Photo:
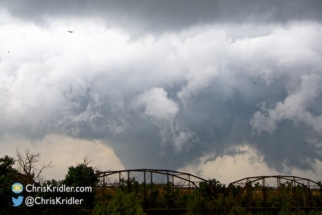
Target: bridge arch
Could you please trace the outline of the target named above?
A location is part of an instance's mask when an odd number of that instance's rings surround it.
[[[177,188],[184,189],[190,194],[192,190],[199,189],[201,182],[208,184],[208,180],[192,174],[183,172],[164,169],[130,169],[128,170],[121,170],[107,171],[99,172],[99,184],[102,189],[103,201],[105,201],[105,192],[109,189],[122,189],[128,192],[133,191],[139,187],[143,189],[144,205],[145,210],[149,208],[155,208],[155,197],[151,194],[162,185],[165,190],[168,197],[166,205],[168,209],[171,207],[171,203],[170,198],[174,196],[174,190]]]
[[[219,194],[223,192],[223,197],[225,203],[214,210],[220,211],[226,214],[235,206],[244,208],[251,211],[279,211],[285,203],[290,204],[291,210],[302,210],[309,211],[313,209],[318,210],[322,210],[322,188],[321,183],[302,177],[282,175],[275,175],[271,176],[258,176],[248,177],[231,182],[225,190],[221,190]],[[192,190],[197,190],[201,187],[203,192],[206,184],[206,189],[211,188],[210,199],[214,199],[217,191],[215,186],[213,186],[213,180],[208,180],[192,174],[183,172],[164,169],[130,169],[128,170],[123,170],[105,171],[99,172],[99,184],[98,189],[102,189],[102,194],[103,202],[105,202],[106,193],[120,189],[124,191],[130,192],[139,190],[139,195],[142,202],[144,210],[152,212],[156,210],[162,211],[167,210],[168,212],[179,209],[184,213],[187,209],[186,200],[183,205],[178,201],[173,200],[177,198],[175,192],[186,195],[190,195]],[[158,202],[161,190],[164,197],[162,206]]]
[[[303,209],[308,208],[321,207],[321,202],[316,200],[322,190],[321,184],[312,180],[306,178],[294,176],[278,175],[271,176],[261,176],[247,177],[230,183],[223,195],[232,197],[234,206],[238,205],[250,209],[263,208],[261,209],[270,208],[281,208],[284,203],[289,202],[294,209]]]

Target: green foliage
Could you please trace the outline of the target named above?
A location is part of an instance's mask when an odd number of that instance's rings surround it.
[[[13,167],[14,163],[15,163],[14,159],[6,155],[2,158],[0,158],[0,177],[6,176],[11,173],[17,172]]]
[[[69,214],[67,213],[69,210],[70,206],[68,205],[40,205],[39,208],[42,212],[43,215],[60,214]],[[40,192],[36,194],[38,195],[36,196],[44,197],[42,198],[47,199],[55,197],[60,197],[64,198],[66,195],[67,197],[66,193],[56,192]],[[62,186],[62,181],[57,181],[53,179],[52,180],[48,180],[42,184],[43,187],[50,186],[50,185],[53,187],[58,187]]]
[[[82,163],[69,167],[68,172],[64,180],[60,181],[53,180],[41,181],[41,186],[51,185],[55,187],[67,186],[74,187],[92,187],[92,192],[76,193],[60,192],[52,193],[48,192],[28,193],[24,191],[23,196],[30,195],[34,197],[40,196],[46,199],[55,197],[83,199],[82,205],[38,205],[28,208],[24,204],[16,208],[12,206],[11,197],[15,195],[11,192],[11,186],[14,182],[19,181],[25,185],[25,182],[19,180],[27,177],[27,174],[22,174],[14,168],[15,160],[9,156],[0,157],[0,214],[8,215],[15,214],[66,214],[79,215],[92,213],[93,215],[100,214],[123,215],[144,215],[142,205],[153,208],[174,208],[188,208],[187,215],[205,215],[228,214],[232,215],[247,214],[251,214],[251,212],[246,210],[247,207],[274,207],[277,209],[281,208],[278,214],[297,215],[322,215],[321,211],[304,211],[298,210],[295,206],[299,208],[304,207],[318,207],[322,202],[322,189],[321,182],[317,182],[321,189],[315,191],[312,196],[306,186],[298,185],[295,186],[290,182],[281,183],[279,189],[264,187],[258,182],[249,185],[243,190],[243,187],[237,186],[229,186],[229,192],[225,193],[227,187],[215,179],[200,183],[198,189],[186,189],[176,186],[172,183],[166,184],[147,184],[145,188],[143,183],[139,183],[134,177],[127,180],[120,179],[120,190],[117,192],[110,190],[103,198],[100,192],[95,192],[98,182],[98,175],[86,159]],[[20,159],[21,163],[20,166],[26,166],[33,170],[38,160],[39,154],[33,154],[26,151],[25,159]],[[253,212],[253,214],[273,214],[272,210]],[[33,179],[38,177],[41,171],[36,174],[31,171],[29,176]],[[107,200],[108,204],[99,202],[103,199]],[[236,197],[240,197],[239,198],[236,205]],[[50,166],[44,165],[42,169]],[[30,160],[33,165],[28,165]],[[263,203],[264,198],[266,200],[264,205]],[[25,158],[21,154],[20,158]]]
[[[240,192],[241,192],[242,188],[242,187],[238,185],[239,186],[234,186],[234,185],[230,187],[230,189],[232,196],[237,197]]]
[[[92,213],[92,215],[122,215],[144,215],[143,209],[138,199],[136,198],[134,193],[132,193],[128,194],[121,191],[118,191],[113,197],[110,201],[108,205],[102,204],[97,204],[94,209]]]
[[[199,192],[201,192],[204,197],[210,198],[217,197],[219,193],[224,193],[226,186],[225,185],[220,183],[221,182],[215,179],[211,179],[207,182],[201,182],[199,185]]]
[[[322,212],[320,211],[313,210],[309,212],[308,215],[322,215]]]
[[[279,215],[288,215],[292,214],[292,211],[290,207],[285,206],[284,205],[278,214]]]
[[[189,214],[214,214],[218,213],[223,210],[225,203],[223,196],[224,193],[226,189],[226,186],[219,181],[215,179],[211,179],[207,182],[201,182],[199,185],[199,191],[195,193],[191,199],[188,203]]]
[[[228,214],[229,215],[243,215],[247,214],[246,210],[243,208],[235,206],[235,207],[232,208]]]
[[[96,186],[97,182],[98,184],[98,179],[97,175],[92,167],[90,167],[84,164],[80,164],[75,167],[73,166],[69,167],[69,170],[65,178],[64,183],[65,184],[71,186]]]
[[[292,214],[291,205],[290,201],[289,200],[284,202],[283,201],[282,208],[279,213],[279,215],[288,215]]]
[[[68,214],[77,215],[88,214],[88,210],[89,211],[93,210],[95,202],[95,194],[94,190],[97,185],[98,181],[98,177],[93,168],[89,165],[90,161],[89,163],[86,158],[83,163],[73,166],[69,167],[69,170],[64,180],[60,181],[52,180],[48,180],[40,185],[44,187],[52,185],[52,187],[58,187],[58,188],[63,186],[67,187],[92,187],[92,192],[39,192],[34,195],[41,197],[45,199],[60,197],[62,199],[74,197],[76,199],[83,199],[82,204],[80,205],[39,205],[39,212],[42,214]],[[37,206],[33,206],[31,209],[35,208]],[[32,213],[35,214],[39,214],[39,213]]]
[[[132,191],[137,192],[139,191],[139,183],[140,182],[136,181],[135,177],[133,177],[128,180],[126,180],[122,178],[119,183],[120,183],[120,189],[125,192],[129,192],[127,191],[134,192]]]
[[[188,201],[187,207],[188,209],[188,213],[187,211],[186,215],[208,215],[221,214],[221,213],[224,209],[224,204],[223,195],[220,195],[219,198],[213,199],[205,197],[200,192],[196,191],[195,191]]]
[[[14,172],[14,170],[12,166],[14,165],[14,159],[6,155],[2,158],[0,158],[0,199],[1,205],[0,210],[0,214],[6,214],[6,212],[8,212],[11,207],[11,195],[12,193],[10,188],[13,181],[9,178],[10,173]]]
[[[11,197],[16,195],[12,193],[11,189],[11,185],[15,182],[16,182],[16,178],[17,170],[13,168],[14,163],[15,165],[15,160],[7,155],[1,158],[0,159],[0,205],[1,205],[0,209],[0,213],[1,215],[24,214],[29,214],[29,213],[25,205],[23,205],[17,208],[13,207],[12,206],[12,202]]]
[[[70,193],[69,192],[70,196],[77,198],[75,199],[82,199],[84,200],[81,206],[83,210],[92,210],[94,206],[95,195],[94,190],[94,189],[99,181],[98,176],[92,167],[87,164],[91,163],[86,160],[85,158],[84,162],[74,167],[74,166],[69,167],[68,173],[67,174],[65,178],[61,183],[67,185],[65,186],[76,187],[92,187],[92,192],[86,192]]]
[[[318,181],[317,183],[319,186],[319,192],[318,201],[321,205],[322,203],[322,186],[321,181]]]
[[[194,192],[192,198],[189,199],[188,204],[188,211],[187,215],[203,215],[207,213],[208,212],[206,208],[206,200],[200,192]]]

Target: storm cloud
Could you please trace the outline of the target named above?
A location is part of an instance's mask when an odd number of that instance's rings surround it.
[[[322,138],[322,48],[320,41],[322,34],[321,15],[318,11],[322,6],[319,1],[302,2],[297,0],[291,4],[284,1],[208,1],[161,1],[143,1],[123,3],[112,1],[105,3],[101,1],[82,2],[66,1],[22,1],[2,2],[0,8],[0,39],[6,43],[0,43],[0,135],[16,135],[31,141],[39,141],[50,135],[62,135],[72,138],[92,141],[99,140],[113,149],[125,168],[161,168],[178,169],[190,165],[203,165],[199,158],[206,157],[205,163],[226,156],[238,156],[247,152],[239,148],[246,146],[258,153],[261,161],[274,171],[287,172],[294,168],[316,173],[316,164],[322,161],[321,150]]]
[[[307,2],[296,0],[291,2],[284,0],[280,1],[276,0],[271,1],[239,0],[229,0],[225,1],[219,0],[202,0],[198,1],[188,0],[183,0],[173,1],[169,0],[163,1],[151,0],[127,1],[125,2],[113,0],[106,1],[94,0],[90,1],[78,0],[56,1],[19,0],[15,1],[2,1],[1,5],[15,16],[46,26],[54,19],[58,17],[69,19],[73,18],[100,17],[108,27],[116,27],[125,29],[133,34],[161,33],[165,31],[176,32],[180,30],[198,25],[204,25],[216,23],[257,24],[263,24],[276,23],[283,24],[294,21],[322,21],[322,16],[320,11],[322,4],[319,0],[314,0]]]

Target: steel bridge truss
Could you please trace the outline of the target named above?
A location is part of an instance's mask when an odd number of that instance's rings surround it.
[[[143,191],[144,205],[144,209],[150,208],[154,208],[155,196],[151,194],[162,185],[166,192],[166,196],[168,196],[166,208],[167,206],[168,210],[171,206],[169,199],[173,194],[176,188],[182,189],[186,189],[189,194],[193,189],[198,189],[201,182],[208,183],[208,181],[202,178],[188,173],[176,171],[160,169],[131,169],[129,170],[107,171],[99,173],[99,185],[102,189],[103,201],[105,201],[105,195],[106,190],[110,189],[122,189],[130,193],[130,192],[134,191],[140,187]]]
[[[293,209],[321,209],[321,202],[317,201],[316,196],[319,196],[322,189],[321,184],[306,178],[291,176],[276,175],[274,176],[261,176],[244,178],[233,182],[229,184],[223,196],[229,196],[233,198],[233,205],[238,205],[250,209],[259,208],[263,209],[268,208],[280,208],[284,204],[290,204]]]
[[[283,205],[288,204],[295,210],[310,210],[315,209],[322,210],[322,187],[320,183],[305,178],[293,176],[276,175],[274,176],[260,176],[244,178],[230,183],[222,195],[229,198],[229,204],[225,206],[225,212],[228,213],[232,207],[237,206],[245,208],[252,211],[258,211],[265,210],[276,211],[280,210]],[[211,188],[212,186],[210,181],[188,173],[161,169],[131,169],[129,170],[107,171],[99,173],[99,186],[102,191],[103,202],[105,202],[106,192],[121,189],[128,192],[134,192],[140,189],[140,193],[143,193],[143,205],[145,210],[150,210],[156,208],[161,208],[155,205],[156,195],[153,194],[162,187],[163,192],[166,192],[167,203],[163,206],[168,211],[174,206],[170,199],[174,197],[174,192],[177,188],[189,194],[193,191],[200,188],[201,183]]]

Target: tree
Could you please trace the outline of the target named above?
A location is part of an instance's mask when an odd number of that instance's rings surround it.
[[[16,150],[16,154],[18,167],[17,168],[20,173],[23,174],[19,179],[22,183],[26,185],[27,184],[36,183],[34,182],[42,183],[44,180],[41,175],[42,173],[45,169],[53,167],[51,161],[50,163],[41,165],[39,169],[38,164],[40,160],[40,156],[41,154],[40,152],[35,154],[30,152],[28,148],[25,151],[23,155],[17,148]]]
[[[134,193],[127,193],[120,191],[118,191],[113,197],[108,204],[109,205],[101,204],[97,204],[94,209],[92,213],[92,215],[139,215],[144,215],[143,209],[138,199],[136,198]]]
[[[14,163],[14,159],[6,155],[2,158],[0,158],[0,199],[1,205],[0,210],[0,214],[8,214],[11,207],[10,197],[11,193],[10,187],[13,181],[11,180],[10,179],[10,174],[16,172],[13,167]]]
[[[0,209],[0,213],[1,215],[24,214],[29,214],[27,209],[24,205],[18,208],[13,208],[12,206],[12,202],[11,198],[13,195],[11,188],[12,184],[17,181],[16,178],[18,171],[13,167],[15,163],[15,162],[14,158],[12,158],[7,155],[1,158],[0,159]]]
[[[65,205],[61,205],[57,204],[58,205],[39,205],[39,209],[43,215],[60,214],[68,214],[68,213],[69,207]],[[56,191],[57,192],[43,192],[37,193],[37,196],[39,196],[45,199],[48,199],[54,197],[60,197],[64,198],[66,195],[65,193],[61,193]],[[48,186],[57,187],[61,187],[62,185],[62,181],[57,181],[54,179],[50,180],[48,180],[41,185],[44,187]]]
[[[188,210],[187,215],[203,215],[208,214],[207,201],[205,197],[203,196],[201,192],[197,191],[195,191],[192,196],[188,201],[188,206],[187,204]]]
[[[93,167],[90,166],[91,161],[86,157],[87,158],[84,158],[83,162],[75,166],[76,167],[72,166],[67,169],[69,169],[67,174],[65,178],[61,183],[67,185],[65,186],[76,187],[90,187],[92,188],[92,192],[70,193],[70,195],[78,199],[84,199],[83,203],[79,207],[78,211],[80,211],[79,209],[86,211],[88,210],[92,210],[94,206],[95,195],[94,190],[98,183],[99,182],[98,175]],[[72,211],[76,211],[75,207]]]
[[[13,167],[14,163],[15,163],[14,159],[6,155],[2,158],[0,158],[0,177],[5,176],[11,173],[16,172],[17,172]]]

